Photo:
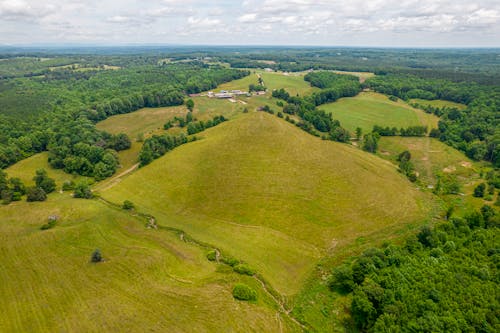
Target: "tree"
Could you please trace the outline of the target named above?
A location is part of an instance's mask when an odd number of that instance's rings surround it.
[[[482,183],[480,184],[474,188],[474,191],[473,196],[476,197],[484,197],[484,195],[486,187],[485,183]]]
[[[135,206],[134,205],[131,201],[127,200],[126,199],[123,203],[122,208],[126,210],[129,210],[134,209]]]
[[[194,108],[194,104],[195,105],[193,100],[192,99],[188,99],[186,102],[186,106],[190,112],[192,112]]]
[[[257,292],[246,284],[239,283],[234,286],[232,294],[235,299],[246,301],[255,301],[257,298]]]
[[[364,136],[363,145],[363,150],[373,153],[377,152],[378,145],[378,141],[380,137],[381,136],[377,133],[369,133]]]
[[[44,201],[47,199],[47,195],[45,191],[42,188],[38,187],[31,187],[27,189],[27,201],[29,202],[40,201]]]
[[[103,260],[101,252],[99,249],[95,249],[91,256],[91,262],[93,263],[97,263],[102,261]]]
[[[48,177],[47,173],[45,169],[38,169],[34,178],[33,179],[35,182],[36,187],[43,189],[46,194],[53,192],[56,188],[56,185],[54,179]]]
[[[362,136],[362,129],[359,127],[357,127],[356,130],[356,140],[359,141],[360,141],[360,140]]]
[[[91,192],[90,185],[85,181],[81,181],[75,185],[73,196],[74,198],[78,198],[89,199],[93,197],[92,190]]]

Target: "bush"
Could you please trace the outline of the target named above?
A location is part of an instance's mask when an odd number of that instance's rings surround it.
[[[232,293],[234,298],[239,300],[246,301],[255,301],[257,298],[257,292],[246,284],[239,283],[234,286]]]
[[[482,183],[475,187],[473,195],[475,197],[484,197],[486,187],[485,183]]]
[[[123,203],[122,208],[126,210],[131,210],[135,208],[134,204],[130,201],[129,200],[125,200]]]
[[[87,182],[83,181],[75,185],[75,187],[73,195],[74,198],[80,198],[89,199],[93,197],[92,190],[91,192],[90,186]]]
[[[49,193],[53,192],[56,188],[56,185],[54,179],[48,177],[47,172],[43,169],[38,169],[34,178],[32,179],[35,181],[36,187],[42,188],[43,189],[45,193]]]
[[[206,255],[207,259],[210,261],[215,261],[217,256],[215,250],[213,250],[209,251]]]
[[[48,221],[46,224],[42,225],[40,229],[43,230],[47,230],[53,228],[57,223],[57,217],[55,216],[49,216]]]
[[[245,264],[239,264],[235,266],[234,265],[233,270],[236,272],[240,274],[252,276],[256,273],[254,269]]]
[[[47,199],[47,195],[45,191],[41,188],[37,187],[31,187],[27,189],[27,201],[29,202],[40,201],[44,201]]]
[[[223,262],[232,267],[233,267],[239,264],[239,261],[236,259],[232,257],[224,257],[223,259],[222,257],[222,262]]]
[[[96,263],[101,262],[103,260],[102,255],[99,249],[95,249],[91,256],[91,262]]]
[[[75,185],[75,183],[74,182],[70,180],[71,181],[65,181],[62,186],[62,190],[65,191],[70,191],[74,189]]]

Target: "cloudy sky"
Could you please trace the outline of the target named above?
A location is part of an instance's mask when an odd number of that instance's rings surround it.
[[[365,46],[426,46],[449,47],[478,46],[500,46],[500,0],[252,0],[238,1],[222,0],[216,1],[184,0],[0,0],[0,44],[91,44],[106,45],[139,44],[292,45]]]

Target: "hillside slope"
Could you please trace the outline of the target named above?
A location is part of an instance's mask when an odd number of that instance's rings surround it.
[[[383,234],[386,238],[400,230],[402,225],[422,221],[428,218],[431,204],[428,198],[398,173],[392,164],[377,157],[344,144],[321,140],[306,133],[279,118],[263,113],[250,113],[206,131],[203,139],[180,147],[126,178],[121,183],[102,192],[104,198],[118,203],[127,199],[134,202],[140,210],[154,215],[160,225],[178,227],[196,238],[214,245],[255,267],[280,292],[289,295],[297,292],[319,258],[325,254],[351,244],[361,237],[371,239]]]

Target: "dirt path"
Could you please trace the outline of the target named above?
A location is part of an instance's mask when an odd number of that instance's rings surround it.
[[[120,182],[122,177],[123,177],[134,171],[134,170],[138,168],[139,164],[140,163],[136,163],[135,165],[115,176],[103,184],[102,183],[103,188],[98,186],[96,189],[102,191],[106,190],[112,187]]]

